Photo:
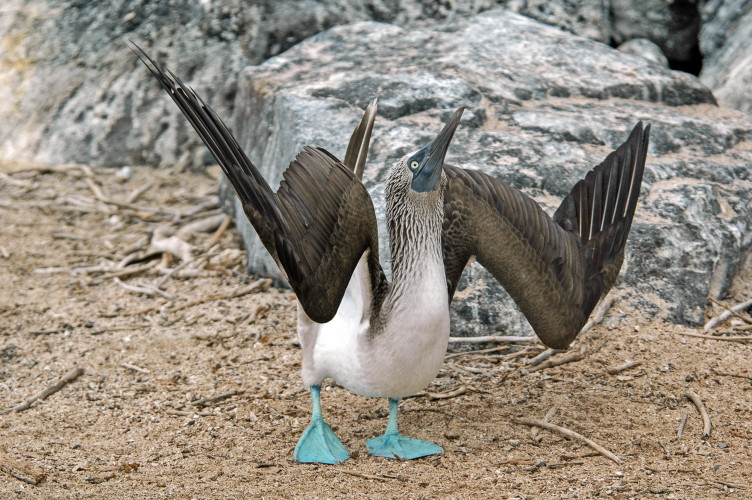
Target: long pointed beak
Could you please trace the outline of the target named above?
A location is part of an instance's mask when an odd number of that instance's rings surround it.
[[[412,183],[412,189],[418,192],[424,192],[437,190],[439,188],[444,161],[449,145],[458,126],[465,107],[463,106],[456,110],[454,114],[434,140],[423,148],[426,155],[419,169],[414,175]]]

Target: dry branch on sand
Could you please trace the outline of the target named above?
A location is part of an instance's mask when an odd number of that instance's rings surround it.
[[[540,427],[560,434],[567,437],[572,438],[584,443],[608,458],[617,463],[621,463],[621,460],[615,455],[593,441],[580,434],[565,428],[550,423],[543,420],[524,418],[514,418],[512,422],[524,425]]]
[[[691,401],[696,407],[701,415],[703,422],[703,432],[702,437],[705,438],[709,437],[712,429],[711,422],[709,415],[705,406],[702,400],[699,395],[692,391],[689,391],[682,396]]]
[[[44,390],[18,405],[9,409],[3,410],[0,414],[4,414],[23,411],[31,407],[34,402],[46,399],[49,396],[63,388],[63,387],[77,378],[83,373],[83,369],[79,367],[75,367],[61,377],[61,379]]]
[[[708,331],[732,316],[733,314],[738,312],[752,307],[752,299],[747,300],[728,309],[716,317],[711,319],[704,325],[704,329],[706,332]]]

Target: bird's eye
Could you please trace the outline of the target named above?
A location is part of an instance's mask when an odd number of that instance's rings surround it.
[[[410,162],[410,168],[414,170],[418,168],[419,164],[419,162],[415,160],[414,160]]]

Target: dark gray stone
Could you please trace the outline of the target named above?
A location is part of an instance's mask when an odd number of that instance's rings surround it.
[[[380,225],[382,259],[389,264],[383,195],[386,171],[397,159],[431,139],[456,106],[468,107],[449,151],[448,162],[485,171],[525,191],[552,213],[575,182],[623,141],[638,119],[654,124],[647,170],[623,272],[615,293],[641,307],[647,316],[659,316],[690,324],[701,323],[707,295],[722,296],[728,288],[742,251],[750,246],[752,175],[752,118],[741,113],[717,107],[709,90],[690,74],[671,71],[648,61],[498,9],[473,17],[408,30],[371,22],[330,29],[243,73],[236,102],[237,116],[234,127],[242,146],[274,187],[284,169],[304,144],[323,146],[342,158],[352,129],[369,101],[377,96],[381,103],[364,180],[373,196]],[[465,334],[528,332],[529,327],[497,284],[479,265],[467,269],[452,309],[453,333]],[[252,271],[275,274],[276,269],[242,216],[238,225],[246,241]]]
[[[638,38],[646,38],[657,44],[669,59],[682,62],[689,61],[696,56],[700,26],[700,14],[698,10],[699,0],[610,0],[611,28],[612,39],[616,44],[620,44],[628,40]]]
[[[700,47],[704,56],[700,79],[713,90],[714,94],[724,105],[750,113],[752,109],[752,0],[712,0],[705,3],[702,9],[703,24],[700,33]]]

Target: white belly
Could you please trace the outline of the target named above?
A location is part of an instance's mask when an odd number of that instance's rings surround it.
[[[388,297],[385,312],[388,321],[379,332],[371,332],[371,299],[365,254],[357,266],[336,316],[330,322],[323,324],[312,322],[298,304],[298,331],[303,351],[302,381],[308,386],[319,384],[329,376],[355,394],[366,396],[398,398],[414,394],[425,388],[438,373],[445,355],[449,333],[449,321],[448,302],[442,264],[422,273],[420,282],[416,282],[412,288],[403,290],[400,297]]]

